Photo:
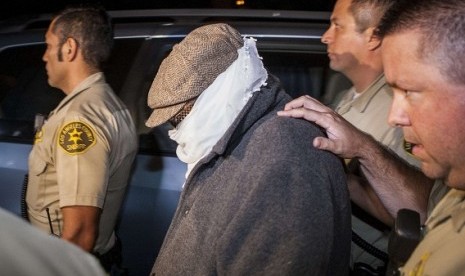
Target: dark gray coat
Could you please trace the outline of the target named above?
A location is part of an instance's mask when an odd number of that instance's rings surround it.
[[[350,237],[350,207],[345,175],[341,161],[330,153],[312,148],[313,137],[324,135],[316,126],[303,120],[281,117],[275,114],[291,99],[281,88],[278,81],[270,76],[267,86],[256,92],[235,121],[209,155],[199,162],[188,178],[176,212],[153,269],[154,275],[346,275],[349,267]]]

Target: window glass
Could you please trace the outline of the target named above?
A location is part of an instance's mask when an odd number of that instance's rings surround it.
[[[328,66],[328,60],[326,55],[318,53],[292,52],[275,52],[268,50],[266,51],[261,51],[260,54],[263,58],[264,63],[269,72],[279,78],[283,87],[290,96],[294,98],[307,94],[318,99],[322,97],[325,86],[325,77]]]
[[[21,140],[31,140],[33,131],[33,122],[35,114],[48,114],[58,103],[65,95],[57,89],[51,88],[47,83],[47,78],[43,62],[41,58],[44,52],[45,48],[44,44],[37,45],[16,47],[7,48],[0,53],[0,138],[17,138]]]
[[[7,140],[13,139],[17,141],[32,142],[33,130],[33,122],[36,114],[41,114],[48,115],[59,103],[64,98],[65,94],[60,90],[49,86],[47,82],[47,76],[42,58],[45,48],[45,44],[32,45],[13,47],[7,48],[0,53],[0,140]],[[104,65],[104,69],[107,80],[113,88],[118,95],[130,68],[133,60],[143,40],[141,39],[117,39],[111,56],[108,62]]]

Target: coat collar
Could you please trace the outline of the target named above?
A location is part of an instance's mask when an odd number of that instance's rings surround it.
[[[284,92],[278,79],[269,73],[266,85],[261,88],[260,91],[255,92],[251,98],[239,114],[235,120],[215,146],[213,147],[211,152],[201,160],[197,164],[190,174],[186,182],[189,182],[191,177],[195,175],[200,166],[209,162],[215,157],[227,154],[228,149],[233,147],[240,142],[245,133],[261,118],[270,112],[277,105],[282,104],[283,107],[291,98]]]

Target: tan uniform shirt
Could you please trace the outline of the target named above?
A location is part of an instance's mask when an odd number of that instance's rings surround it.
[[[405,265],[401,270],[403,275],[413,276],[428,275],[442,276],[443,275],[465,275],[465,191],[451,189],[435,208],[426,223],[426,235],[414,251]]]
[[[402,129],[389,126],[387,121],[393,97],[392,90],[387,84],[385,80],[384,74],[382,74],[364,91],[356,97],[354,88],[349,89],[337,104],[335,110],[353,125],[366,133],[370,134],[373,138],[389,148],[409,163],[419,168],[421,163],[404,149],[404,139]],[[387,252],[388,237],[389,233],[384,233],[363,222],[355,216],[352,216],[352,226],[355,232],[367,241],[379,249]],[[357,246],[352,242],[352,262],[363,262],[371,265],[375,268],[383,263]],[[437,180],[430,195],[428,206],[428,215],[448,190],[441,180]]]
[[[386,83],[384,75],[381,75],[364,91],[356,97],[354,88],[349,89],[341,99],[335,110],[348,121],[359,129],[371,135],[376,140],[380,142],[398,154],[401,158],[406,159],[409,163],[419,167],[420,163],[404,150],[402,129],[393,127],[389,125],[387,120],[393,96],[391,88]],[[355,216],[352,216],[352,227],[357,234],[379,249],[387,253],[388,233],[384,233],[363,222]],[[374,267],[384,264],[353,243],[352,244],[352,261],[367,263]]]
[[[51,112],[50,116],[41,129],[36,135],[34,145],[29,157],[29,180],[26,198],[29,216],[32,224],[50,233],[49,219],[47,214],[48,210],[55,234],[60,234],[63,226],[61,208],[67,206],[94,206],[102,209],[99,227],[99,234],[94,248],[95,252],[104,253],[114,245],[114,228],[119,210],[123,200],[131,168],[137,149],[137,137],[133,121],[126,107],[114,94],[106,82],[102,73],[96,73],[85,80],[60,102],[57,108]]]
[[[354,98],[354,92],[353,88],[347,91],[336,108],[336,112],[343,116],[344,118],[359,129],[371,135],[375,139],[395,152],[402,158],[408,161],[409,163],[419,167],[420,165],[419,161],[409,154],[404,150],[402,129],[393,127],[388,124],[388,117],[393,97],[392,90],[387,84],[383,75],[381,75],[364,91],[358,97]]]

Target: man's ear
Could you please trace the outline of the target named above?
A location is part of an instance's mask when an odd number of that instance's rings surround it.
[[[375,32],[376,28],[374,27],[368,27],[364,32],[365,37],[368,49],[371,51],[373,51],[377,49],[381,46],[381,39],[377,36]]]
[[[63,48],[62,46],[63,55],[67,61],[73,61],[77,56],[79,48],[79,46],[77,42],[74,38],[67,38],[66,42],[65,42]]]

